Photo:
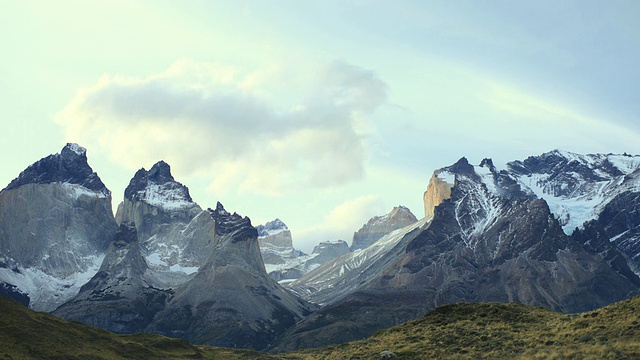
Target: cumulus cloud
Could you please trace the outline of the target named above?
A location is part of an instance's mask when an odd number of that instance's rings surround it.
[[[279,194],[296,187],[324,187],[342,184],[363,177],[363,163],[367,155],[366,139],[376,131],[369,117],[387,100],[387,85],[371,71],[343,62],[336,62],[316,67],[311,75],[283,67],[247,70],[212,63],[180,60],[163,72],[142,78],[104,75],[95,85],[80,91],[56,117],[56,121],[64,127],[67,140],[81,142],[108,154],[111,160],[133,169],[163,159],[184,176],[198,174],[210,177],[212,190]]]

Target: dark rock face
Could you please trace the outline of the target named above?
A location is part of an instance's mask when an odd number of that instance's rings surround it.
[[[4,282],[0,282],[0,296],[6,297],[20,303],[28,308],[30,300],[28,294],[21,292],[19,288],[14,285]]]
[[[399,206],[393,208],[389,214],[374,217],[367,222],[361,229],[354,233],[351,247],[351,251],[366,248],[387,234],[394,230],[400,229],[413,223],[417,222],[417,218],[413,215],[409,209],[403,206]]]
[[[146,191],[150,185],[165,185],[165,190],[173,190],[179,196],[179,200],[184,200],[188,202],[192,202],[189,192],[187,187],[175,181],[171,173],[169,165],[163,161],[158,161],[148,172],[143,168],[137,171],[125,190],[125,198],[134,201],[138,201],[147,200],[144,196]]]
[[[199,270],[194,278],[176,290],[175,295],[147,328],[148,331],[168,336],[182,338],[196,344],[263,349],[273,342],[281,333],[311,312],[312,306],[285,290],[267,275],[260,254],[256,229],[252,226],[249,218],[227,212],[219,202],[215,209],[208,210],[216,225],[216,238],[215,245],[208,260]]]
[[[67,144],[60,153],[48,156],[38,161],[30,166],[25,170],[4,189],[9,190],[16,189],[26,184],[36,184],[67,183],[80,185],[90,190],[104,192],[105,195],[110,194],[101,180],[88,164],[86,154],[86,150],[76,144]]]
[[[85,149],[75,144],[67,144],[59,154],[48,156],[30,166],[6,188],[0,192],[0,262],[9,265],[12,270],[0,267],[0,280],[15,286],[21,291],[29,295],[30,305],[37,310],[52,310],[77,292],[83,277],[90,278],[95,272],[116,230],[116,226],[111,208],[111,194],[88,164]]]
[[[545,200],[537,198],[535,191],[542,189],[555,196],[556,206],[567,200],[567,209],[572,210],[572,196],[582,199],[600,188],[615,194],[621,189],[612,185],[620,182],[618,171],[606,164],[621,164],[623,160],[616,158],[606,162],[604,157],[581,158],[570,154],[554,153],[522,163],[512,163],[510,171],[497,171],[490,161],[483,161],[482,166],[474,167],[464,159],[449,167],[441,169],[438,174],[456,177],[450,197],[435,208],[433,220],[403,241],[395,242],[396,255],[378,258],[366,270],[374,269],[375,277],[363,281],[362,277],[333,285],[332,294],[338,294],[338,288],[352,287],[346,296],[332,296],[337,300],[290,329],[274,350],[281,351],[295,347],[309,347],[357,339],[377,329],[385,328],[444,304],[465,301],[515,301],[567,312],[587,311],[624,299],[638,293],[640,280],[624,260],[626,256],[606,243],[611,240],[624,242],[636,227],[635,211],[636,195],[622,194],[607,203],[598,220],[568,236]],[[303,289],[299,283],[313,278],[314,271],[295,283],[298,290]],[[391,308],[401,314],[395,319],[386,315]],[[634,164],[622,166],[630,178]],[[309,299],[314,294],[297,291]],[[530,183],[530,178],[536,176],[541,181]],[[605,170],[592,169],[602,163]],[[569,178],[562,174],[572,168]],[[536,187],[532,189],[526,186],[531,183]]]
[[[113,241],[97,274],[86,284],[81,288],[79,294],[55,310],[53,314],[68,320],[72,320],[99,327],[118,333],[131,333],[142,332],[151,321],[157,312],[163,308],[165,303],[171,295],[171,291],[160,290],[152,287],[144,279],[144,275],[147,269],[147,265],[141,253],[136,231],[135,224],[129,222],[125,222],[120,225]]]
[[[583,229],[577,229],[571,236],[587,247],[600,254],[619,272],[630,279],[634,279],[633,273],[629,273],[629,266],[636,274],[640,273],[640,193],[627,191],[617,196],[606,205],[597,219],[587,222]]]

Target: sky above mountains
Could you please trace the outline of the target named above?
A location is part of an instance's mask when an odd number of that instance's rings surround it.
[[[419,217],[423,214],[421,196],[433,171],[465,156],[475,165],[488,156],[498,164],[558,148],[580,153],[640,153],[640,70],[640,26],[636,25],[640,7],[638,1],[490,2],[468,1],[274,1],[141,1],[133,2],[41,1],[0,2],[0,43],[3,49],[0,86],[3,102],[0,182],[5,186],[31,163],[62,148],[67,141],[86,146],[90,163],[113,193],[114,204],[122,201],[123,191],[136,170],[162,159],[170,164],[175,178],[189,187],[193,198],[204,208],[221,201],[227,209],[251,217],[254,226],[279,217],[291,228],[295,246],[308,252],[319,240],[351,239],[352,234],[372,216],[383,214],[400,204],[407,206]]]

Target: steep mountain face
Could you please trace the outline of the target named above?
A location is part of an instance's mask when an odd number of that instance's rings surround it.
[[[0,281],[3,287],[14,294],[28,295],[30,306],[37,310],[51,311],[75,294],[81,286],[97,272],[105,252],[116,230],[116,226],[111,208],[111,194],[88,164],[85,149],[75,144],[67,144],[60,153],[48,156],[30,166],[0,192]]]
[[[279,351],[301,346],[306,347],[354,339],[376,330],[410,318],[439,305],[463,301],[516,301],[568,312],[590,310],[628,297],[638,292],[640,281],[625,261],[626,257],[615,247],[607,246],[607,241],[617,239],[608,237],[607,232],[617,221],[625,224],[627,229],[635,229],[632,213],[635,197],[620,192],[634,187],[630,182],[635,172],[635,158],[623,159],[612,156],[581,157],[561,152],[552,152],[533,159],[510,163],[507,170],[498,171],[490,160],[486,159],[478,166],[471,165],[464,158],[453,165],[436,171],[431,182],[442,190],[426,191],[433,200],[433,219],[412,231],[407,231],[404,239],[396,242],[394,254],[382,260],[363,260],[358,268],[376,268],[375,275],[363,282],[361,276],[352,276],[350,280],[317,287],[302,280],[320,279],[319,273],[324,267],[291,284],[297,292],[307,298],[325,300],[327,306],[293,327],[275,349]],[[564,232],[579,223],[583,227],[573,237]],[[582,225],[580,220],[599,219],[598,226]],[[631,233],[623,227],[611,233],[625,234]],[[451,192],[448,200],[438,194],[445,194],[448,188]],[[603,237],[597,241],[588,234],[598,234]],[[328,288],[333,296],[321,296]],[[336,287],[346,289],[339,297]],[[394,316],[389,315],[389,308],[394,308]],[[585,203],[589,204],[589,211],[585,211]],[[608,209],[606,213],[596,209]],[[551,209],[546,200],[550,198]]]
[[[323,305],[337,301],[355,289],[360,287],[378,274],[384,267],[399,256],[398,252],[403,250],[408,233],[425,225],[429,219],[424,219],[419,222],[407,207],[401,206],[393,208],[388,214],[371,218],[363,227],[354,234],[351,248],[360,248],[354,251],[344,248],[341,241],[330,243],[321,243],[314,249],[314,253],[330,254],[328,255],[318,255],[313,260],[317,265],[303,277],[286,286],[302,297],[311,302]]]
[[[301,251],[297,250],[293,247],[293,241],[290,230],[279,218],[262,225],[257,226],[259,246],[266,270],[271,277],[277,281],[299,278],[305,272],[304,263],[309,257]]]
[[[319,266],[323,263],[350,252],[349,247],[344,240],[329,241],[325,241],[318,244],[309,255],[301,251],[294,248],[291,233],[286,225],[279,218],[257,227],[260,249],[266,270],[273,279],[285,283],[299,278]]]
[[[351,248],[352,251],[366,248],[390,232],[407,226],[414,223],[418,220],[411,212],[409,209],[403,206],[393,207],[391,212],[385,215],[373,217],[360,229],[354,233]]]
[[[167,163],[160,161],[148,171],[143,168],[136,173],[125,190],[124,201],[119,205],[116,217],[117,223],[132,222],[136,226],[143,254],[150,269],[148,273],[151,282],[158,287],[174,287],[187,281],[206,260],[213,243],[214,223],[209,214],[198,206],[190,197],[188,188],[174,179]]]
[[[119,227],[99,270],[93,278],[81,288],[79,294],[55,310],[53,314],[62,318],[81,322],[119,333],[133,333],[142,332],[151,321],[156,313],[163,308],[166,301],[171,296],[171,292],[154,288],[144,280],[147,269],[147,265],[142,255],[135,225],[131,222],[122,222]]]
[[[350,249],[347,243],[343,240],[335,240],[333,241],[324,241],[315,246],[312,252],[312,258],[306,263],[320,265],[341,256],[349,253]]]
[[[330,304],[338,301],[377,277],[391,264],[399,258],[405,250],[407,244],[420,230],[429,224],[430,219],[425,218],[413,224],[397,230],[383,237],[367,248],[346,254],[324,263],[301,278],[287,285],[292,291],[308,301],[322,305]]]
[[[640,156],[600,154],[581,155],[559,150],[555,150],[535,157],[530,157],[522,161],[515,161],[508,164],[505,173],[517,181],[525,192],[530,195],[545,199],[551,210],[557,217],[566,233],[570,234],[577,228],[581,228],[586,221],[597,219],[605,206],[618,195],[627,192],[638,192],[638,172],[640,168]]]
[[[612,266],[624,271],[619,265],[624,261],[636,274],[640,274],[640,218],[637,214],[638,202],[640,191],[640,156],[605,154],[580,155],[564,151],[556,150],[536,157],[530,157],[522,161],[515,161],[508,164],[508,170],[511,176],[519,182],[525,191],[547,201],[552,211],[563,227],[564,231],[589,248],[602,254]]]
[[[272,343],[278,335],[310,313],[312,307],[283,288],[267,275],[260,253],[258,241],[258,232],[251,224],[249,218],[227,212],[219,202],[216,209],[208,211],[215,222],[216,241],[207,261],[190,281],[176,289],[175,295],[157,315],[147,330],[169,336],[183,338],[193,343],[215,345],[227,347],[246,347],[261,349]]]

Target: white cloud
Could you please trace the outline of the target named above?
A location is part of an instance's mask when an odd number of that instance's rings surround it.
[[[293,234],[294,238],[294,247],[306,250],[310,249],[316,244],[322,241],[342,239],[351,244],[353,233],[362,227],[370,218],[387,213],[392,209],[385,209],[385,204],[381,197],[376,195],[365,195],[357,198],[346,201],[338,205],[334,208],[320,221],[316,225],[297,231]]]
[[[301,187],[324,187],[337,185],[362,178],[367,150],[365,140],[376,131],[368,117],[387,100],[387,85],[372,72],[343,62],[336,62],[316,67],[311,75],[296,67],[276,66],[252,71],[211,63],[180,60],[163,72],[143,78],[104,76],[93,86],[78,92],[72,100],[56,117],[56,121],[64,127],[66,140],[98,147],[97,152],[107,153],[110,159],[131,169],[163,159],[171,164],[174,170],[184,176],[196,174],[211,177],[211,190],[246,193],[279,194]],[[291,98],[288,83],[298,86],[299,91]]]

